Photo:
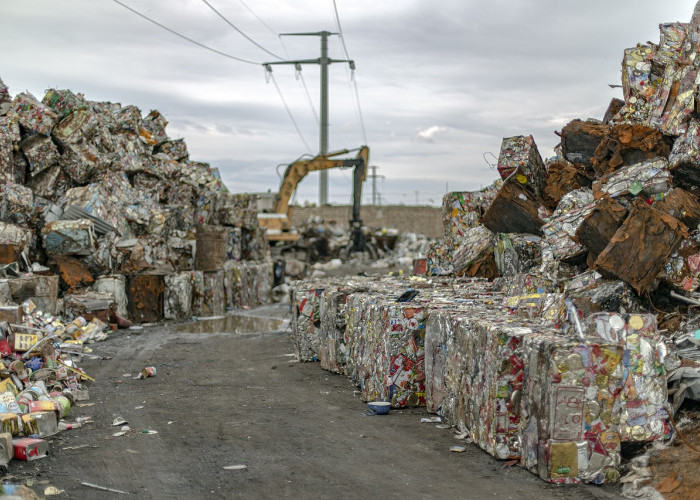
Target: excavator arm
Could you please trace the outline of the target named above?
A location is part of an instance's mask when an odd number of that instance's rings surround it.
[[[349,153],[347,149],[341,150],[324,155],[320,155],[308,160],[299,160],[289,165],[285,171],[276,199],[273,212],[277,214],[287,214],[290,200],[297,186],[306,175],[311,172],[340,167],[355,167],[355,174],[353,178],[353,218],[355,218],[355,206],[356,204],[359,218],[359,202],[361,198],[361,186],[366,177],[369,154],[368,146],[362,146],[354,159],[336,159],[335,157]]]

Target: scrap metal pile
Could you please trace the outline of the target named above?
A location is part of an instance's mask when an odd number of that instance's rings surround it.
[[[358,384],[366,401],[390,401],[393,407],[424,405],[493,456],[515,460],[547,481],[609,483],[620,479],[621,443],[655,441],[672,436],[670,416],[687,399],[700,401],[700,331],[698,324],[700,300],[700,117],[696,105],[700,44],[700,4],[689,23],[661,24],[661,40],[625,50],[622,66],[624,100],[613,100],[603,120],[574,120],[563,128],[557,157],[543,161],[532,136],[504,137],[498,161],[499,180],[483,191],[448,193],[443,200],[445,239],[431,246],[427,264],[429,278],[356,278],[346,283],[330,279],[297,282],[291,293],[293,338],[301,361],[319,360],[323,368],[349,377]]]
[[[93,102],[68,90],[49,89],[41,102],[28,92],[13,97],[0,79],[0,356],[0,416],[5,434],[0,434],[0,466],[14,455],[24,459],[39,458],[45,454],[45,443],[36,440],[57,431],[74,400],[84,394],[83,383],[90,378],[77,367],[71,356],[83,353],[83,343],[104,339],[117,326],[224,314],[227,309],[268,303],[273,280],[273,266],[263,231],[258,227],[254,197],[229,193],[214,167],[190,160],[185,140],[168,138],[165,118],[156,110],[143,117],[138,107],[106,102]]]

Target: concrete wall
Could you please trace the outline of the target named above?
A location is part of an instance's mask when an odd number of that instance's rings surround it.
[[[443,227],[441,209],[437,207],[420,206],[390,205],[388,206],[363,206],[360,215],[364,225],[371,228],[389,227],[398,229],[401,233],[408,232],[420,233],[432,238],[443,238]],[[333,220],[347,228],[351,217],[351,207],[347,205],[333,206],[307,207],[294,206],[291,217],[292,225],[301,225],[313,216],[317,216],[326,221]]]

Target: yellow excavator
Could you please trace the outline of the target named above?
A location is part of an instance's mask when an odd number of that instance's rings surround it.
[[[283,176],[279,190],[275,197],[274,206],[270,213],[258,213],[258,221],[260,226],[265,228],[268,241],[272,244],[279,242],[288,242],[293,243],[299,239],[299,234],[291,232],[291,225],[289,217],[289,202],[298,184],[309,173],[339,167],[354,167],[353,174],[353,198],[352,217],[350,221],[351,241],[346,253],[369,251],[371,255],[376,253],[368,245],[362,227],[362,221],[360,215],[362,184],[366,177],[369,157],[369,147],[361,146],[357,151],[355,158],[341,159],[336,157],[351,153],[352,150],[345,149],[303,160],[298,160],[288,165]]]

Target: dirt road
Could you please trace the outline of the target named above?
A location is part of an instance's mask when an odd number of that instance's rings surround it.
[[[138,498],[392,498],[607,499],[619,497],[619,488],[584,485],[561,487],[549,485],[518,466],[507,466],[469,444],[465,453],[450,453],[450,447],[459,443],[450,431],[420,421],[429,414],[423,409],[395,411],[383,416],[367,416],[367,410],[348,379],[322,371],[318,364],[297,364],[287,324],[289,306],[273,306],[246,312],[247,317],[121,331],[106,341],[92,346],[95,352],[113,359],[85,359],[79,363],[97,381],[91,385],[89,406],[75,406],[70,417],[91,416],[95,422],[79,429],[62,432],[51,438],[51,456],[32,462],[12,462],[5,478],[17,483],[27,482],[41,495],[48,485],[65,491],[57,498],[93,499],[125,496],[84,486],[81,482],[122,491]],[[153,365],[158,369],[155,378],[135,379],[142,367]],[[112,425],[116,417],[127,421],[130,429],[120,436],[121,426]]]

